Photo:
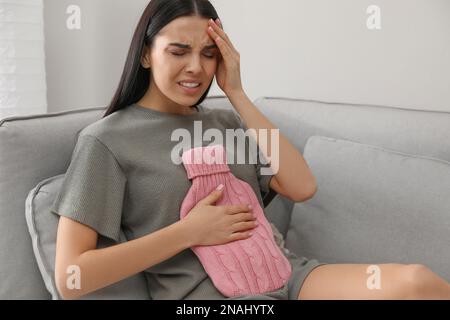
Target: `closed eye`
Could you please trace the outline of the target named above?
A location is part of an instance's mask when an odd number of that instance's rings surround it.
[[[206,54],[204,54],[204,56],[210,59],[214,58],[215,56],[214,54],[210,55]],[[173,52],[171,53],[175,56],[182,56],[185,54],[183,53],[179,53]]]

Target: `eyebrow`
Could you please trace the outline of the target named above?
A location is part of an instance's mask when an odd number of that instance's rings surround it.
[[[177,43],[169,43],[169,46],[174,46],[185,49],[191,49],[191,46],[187,44]],[[205,46],[204,49],[207,49],[218,48],[216,44],[212,44],[212,45]]]

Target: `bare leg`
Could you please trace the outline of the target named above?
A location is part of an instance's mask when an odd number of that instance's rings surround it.
[[[357,300],[378,299],[386,300],[391,299],[450,299],[450,284],[423,265],[413,264],[406,265],[402,264],[380,264],[376,265],[362,264],[330,264],[317,267],[310,273],[304,282],[299,294],[298,299],[305,300],[310,299],[319,300],[336,299],[334,300],[353,299]],[[375,274],[368,272],[369,266],[375,266],[379,267],[380,285],[375,287],[367,280]]]

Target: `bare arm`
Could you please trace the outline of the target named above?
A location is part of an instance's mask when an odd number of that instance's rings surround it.
[[[316,180],[302,155],[289,141],[280,131],[279,134],[279,141],[271,141],[271,130],[277,129],[266,117],[252,102],[248,97],[243,90],[229,96],[230,101],[243,120],[248,129],[254,129],[256,132],[255,140],[266,158],[271,161],[271,165],[274,165],[276,160],[278,160],[278,164],[274,166],[279,170],[270,181],[270,188],[296,202],[301,202],[311,198],[317,190]],[[260,129],[268,129],[267,139],[267,143],[258,140]],[[270,150],[273,158],[272,147],[274,152],[278,147],[279,159],[272,159],[268,155]]]
[[[61,215],[59,222],[57,236],[55,270],[55,282],[61,296],[65,299],[76,299],[82,296],[117,282],[140,272],[150,267],[170,258],[193,245],[182,220],[140,238],[105,248],[96,250],[98,233],[91,228]],[[69,289],[66,284],[69,276],[66,272],[69,265],[77,265],[80,269],[81,289]]]

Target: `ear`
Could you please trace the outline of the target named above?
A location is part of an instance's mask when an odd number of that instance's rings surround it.
[[[147,69],[151,68],[150,50],[149,49],[147,46],[144,46],[144,48],[142,56],[140,60],[141,64],[143,68]]]

